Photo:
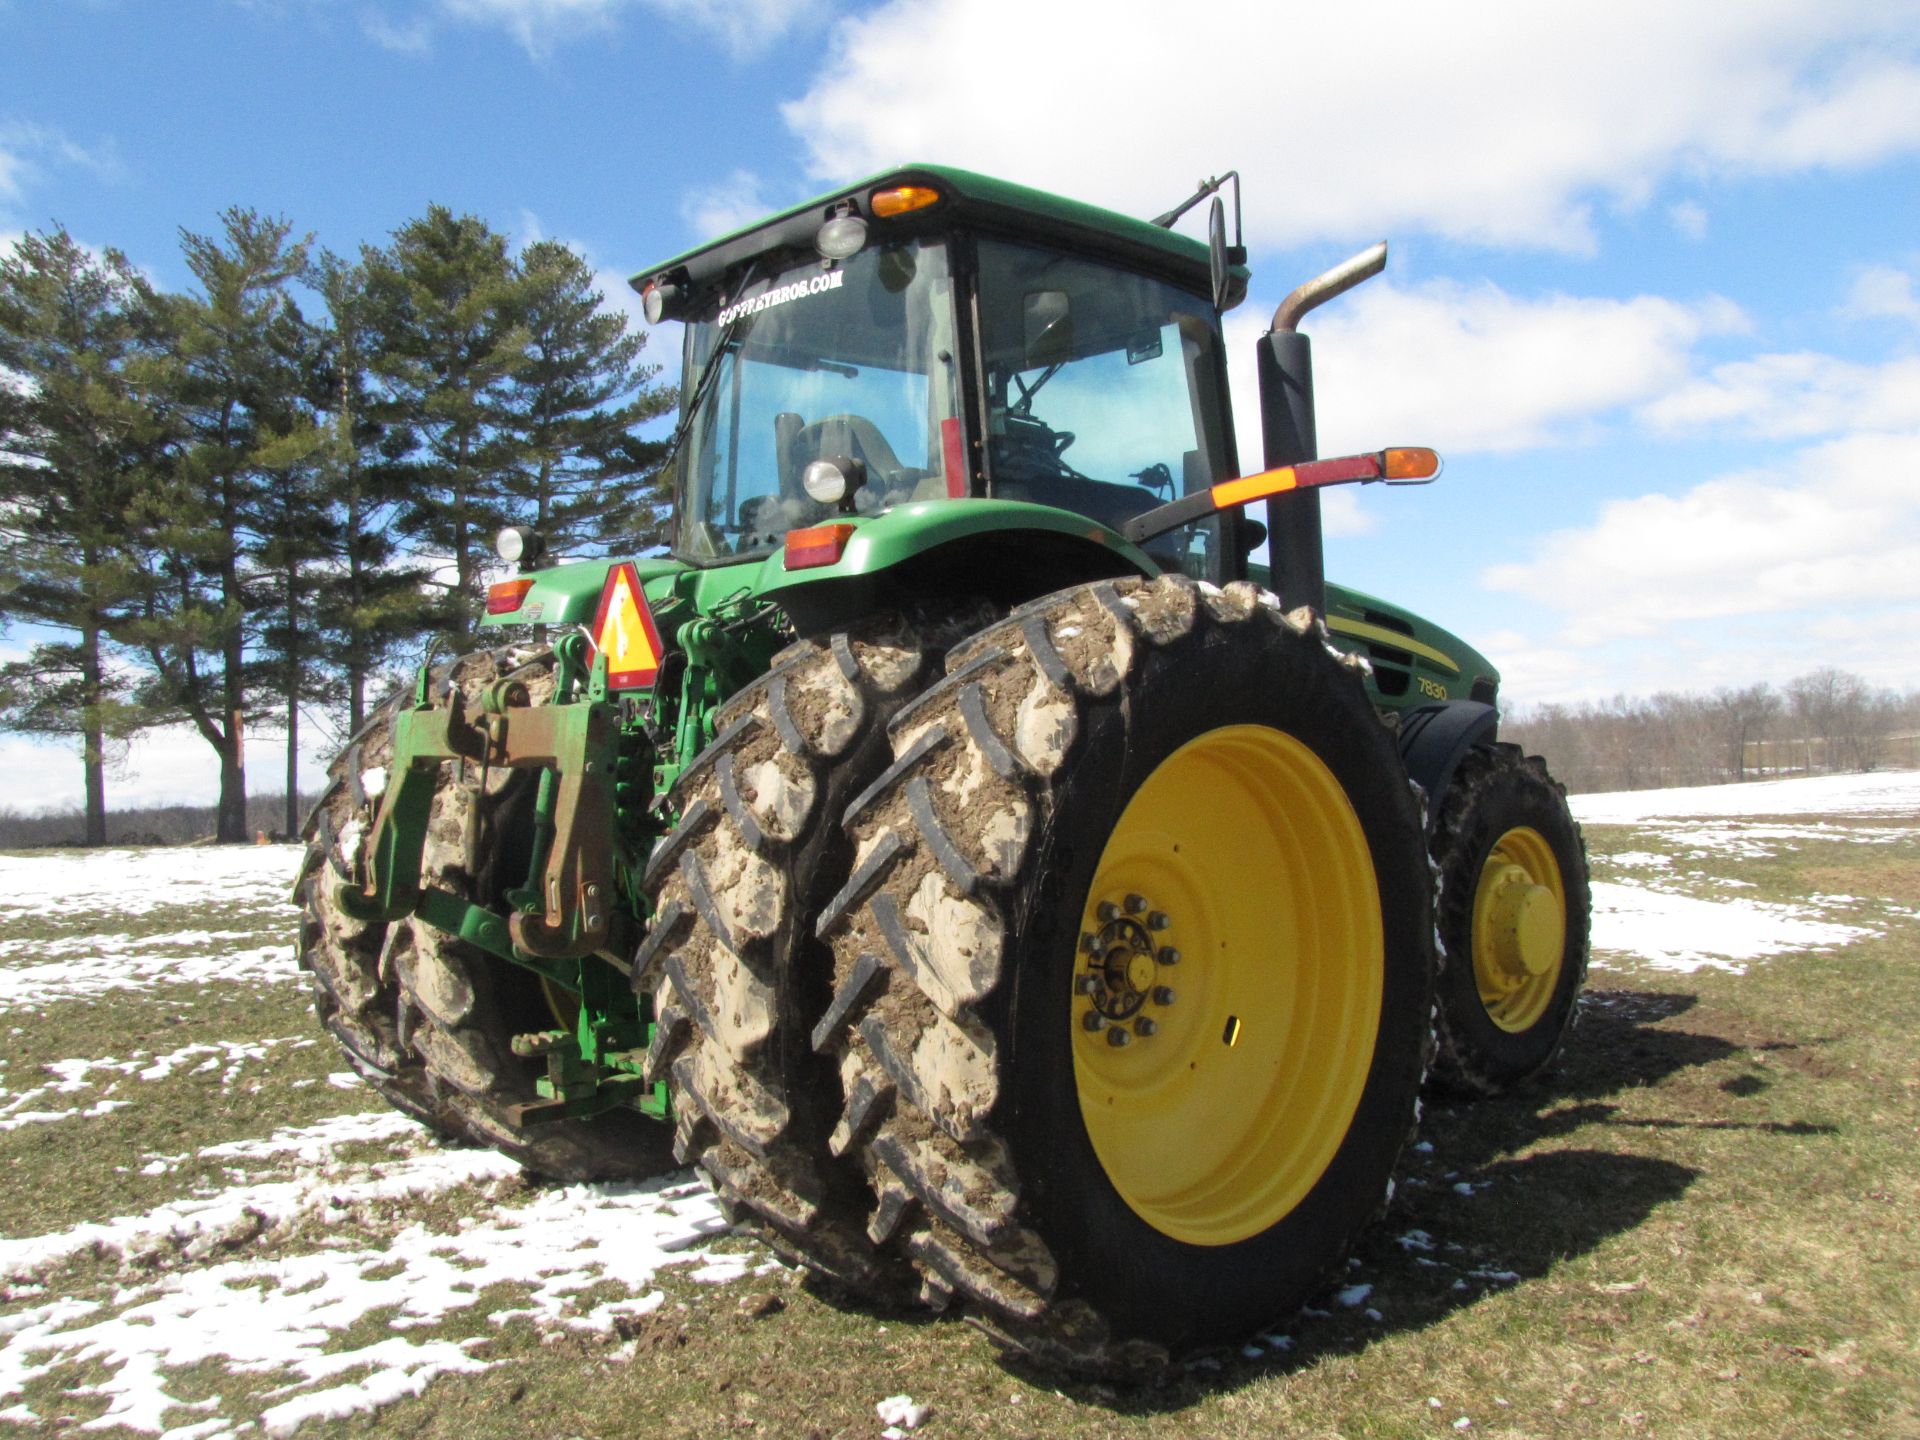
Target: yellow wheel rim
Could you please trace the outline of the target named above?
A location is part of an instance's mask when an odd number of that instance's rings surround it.
[[[1502,1029],[1519,1034],[1537,1023],[1550,1007],[1563,970],[1566,933],[1566,892],[1561,870],[1547,839],[1532,827],[1514,827],[1501,836],[1483,865],[1474,901],[1472,932],[1473,969],[1479,995],[1491,1020]]]
[[[1383,990],[1384,954],[1378,888],[1364,832],[1343,788],[1313,750],[1287,734],[1260,726],[1232,726],[1202,734],[1162,762],[1133,796],[1103,850],[1083,915],[1070,1018],[1078,1099],[1089,1137],[1111,1183],[1137,1216],[1173,1239],[1197,1245],[1228,1245],[1260,1233],[1292,1212],[1324,1173],[1349,1130],[1371,1067]]]

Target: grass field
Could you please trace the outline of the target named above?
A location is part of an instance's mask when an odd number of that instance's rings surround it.
[[[58,1434],[547,1437],[882,1435],[879,1401],[910,1395],[914,1436],[1920,1436],[1920,1040],[1920,776],[1865,783],[1785,782],[1704,800],[1592,797],[1587,812],[1600,947],[1577,1031],[1555,1071],[1514,1097],[1470,1107],[1433,1103],[1392,1205],[1333,1289],[1281,1330],[1135,1391],[1075,1383],[1004,1360],[980,1333],[954,1322],[833,1307],[726,1227],[686,1172],[635,1187],[539,1187],[492,1153],[443,1148],[359,1087],[315,1028],[290,953],[292,848],[0,856],[0,1436]]]

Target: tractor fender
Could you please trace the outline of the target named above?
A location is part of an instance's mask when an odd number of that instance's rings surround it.
[[[834,563],[789,571],[779,550],[762,561],[755,591],[782,606],[802,634],[822,633],[871,610],[940,594],[977,596],[1006,608],[1079,582],[1134,575],[1152,578],[1161,568],[1146,554],[1116,532],[1084,516],[1029,502],[986,499],[913,502],[850,525],[842,554]]]
[[[1427,796],[1427,825],[1430,832],[1442,808],[1441,803],[1461,758],[1474,746],[1491,744],[1497,731],[1498,714],[1493,706],[1468,699],[1419,706],[1404,713],[1399,730],[1399,751],[1410,778],[1420,785]]]

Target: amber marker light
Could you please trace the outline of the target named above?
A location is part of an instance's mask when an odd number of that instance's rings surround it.
[[[1382,473],[1385,480],[1429,480],[1438,474],[1441,464],[1440,458],[1433,449],[1422,447],[1401,447],[1386,449],[1382,455]]]
[[[940,200],[941,193],[932,187],[913,185],[904,185],[877,191],[872,194],[870,201],[871,213],[878,218],[888,218],[926,208]]]
[[[784,547],[784,568],[789,571],[832,565],[839,561],[856,527],[851,524],[832,524],[787,531]]]
[[[487,598],[487,612],[491,615],[507,614],[518,610],[535,581],[529,577],[496,583],[489,587]]]

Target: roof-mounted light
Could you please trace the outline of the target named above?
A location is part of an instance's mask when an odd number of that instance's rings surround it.
[[[940,192],[932,187],[917,185],[902,185],[875,191],[870,198],[870,210],[876,218],[889,218],[926,208],[938,202],[942,197]]]
[[[815,239],[816,250],[824,258],[830,260],[845,260],[858,253],[865,246],[868,228],[866,221],[854,213],[851,203],[844,203],[836,208],[836,212],[818,229]]]

